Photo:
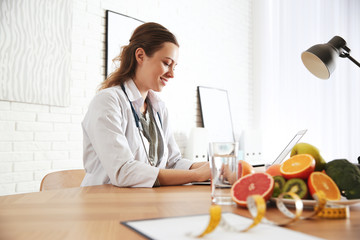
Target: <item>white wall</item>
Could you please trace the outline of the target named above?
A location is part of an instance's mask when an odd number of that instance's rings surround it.
[[[89,102],[94,95],[98,85],[104,78],[105,36],[105,10],[110,10],[131,16],[142,20],[159,22],[176,34],[180,43],[180,57],[175,79],[162,91],[161,96],[167,103],[171,116],[176,138],[182,150],[185,150],[187,137],[191,128],[200,124],[196,95],[196,86],[201,85],[228,89],[233,118],[233,122],[236,136],[239,137],[242,129],[250,127],[253,119],[251,44],[251,0],[247,1],[226,0],[222,1],[210,0],[179,1],[171,0],[136,0],[130,1],[108,0],[74,0],[73,7],[72,61],[71,80],[71,107],[60,107],[4,101],[0,101],[0,195],[38,191],[41,179],[46,173],[61,169],[82,168],[82,133],[80,124]]]
[[[336,69],[328,80],[321,80],[312,75],[304,66],[301,60],[301,53],[316,44],[325,43],[338,34],[345,39],[353,57],[360,61],[360,0],[277,0],[271,1],[253,0],[254,10],[254,54],[253,59],[255,87],[257,91],[256,104],[256,113],[257,125],[262,127],[264,156],[268,161],[273,161],[298,130],[305,128],[309,130],[301,141],[310,143],[318,147],[324,159],[328,161],[338,158],[345,158],[352,162],[356,162],[360,152],[360,97],[359,93],[360,85],[360,69],[348,59],[338,57]]]

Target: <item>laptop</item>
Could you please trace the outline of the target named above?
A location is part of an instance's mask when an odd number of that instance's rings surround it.
[[[300,140],[305,134],[307,131],[307,129],[305,129],[297,132],[295,135],[287,145],[282,151],[279,155],[271,164],[267,164],[265,167],[275,164],[281,164],[291,151],[292,149]],[[211,181],[209,179],[208,181],[200,182],[192,182],[193,185],[207,185],[211,184]]]
[[[298,131],[291,141],[288,144],[279,155],[270,165],[277,164],[279,164],[283,162],[284,160],[288,155],[291,151],[292,149],[299,141],[304,135],[307,131],[307,129],[302,130]]]

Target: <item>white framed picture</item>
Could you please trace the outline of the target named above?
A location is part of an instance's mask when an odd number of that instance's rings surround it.
[[[135,28],[144,23],[144,22],[135,18],[118,13],[108,10],[106,12],[106,64],[105,62],[106,68],[106,72],[105,76],[107,76],[116,69],[117,66],[113,63],[113,59],[119,55],[121,50],[121,47],[128,44],[131,36]]]

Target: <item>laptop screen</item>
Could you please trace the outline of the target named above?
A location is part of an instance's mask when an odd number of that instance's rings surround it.
[[[306,129],[298,132],[288,144],[283,150],[280,154],[275,160],[272,164],[280,164],[287,156],[291,151],[293,147],[294,147],[307,131]]]

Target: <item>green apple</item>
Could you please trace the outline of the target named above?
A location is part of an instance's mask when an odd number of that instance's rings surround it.
[[[319,150],[314,146],[310,144],[306,143],[297,143],[293,148],[290,155],[291,157],[295,155],[302,154],[309,154],[313,156],[316,162],[315,169],[315,171],[322,171],[325,167],[326,163],[325,161],[320,154]]]

